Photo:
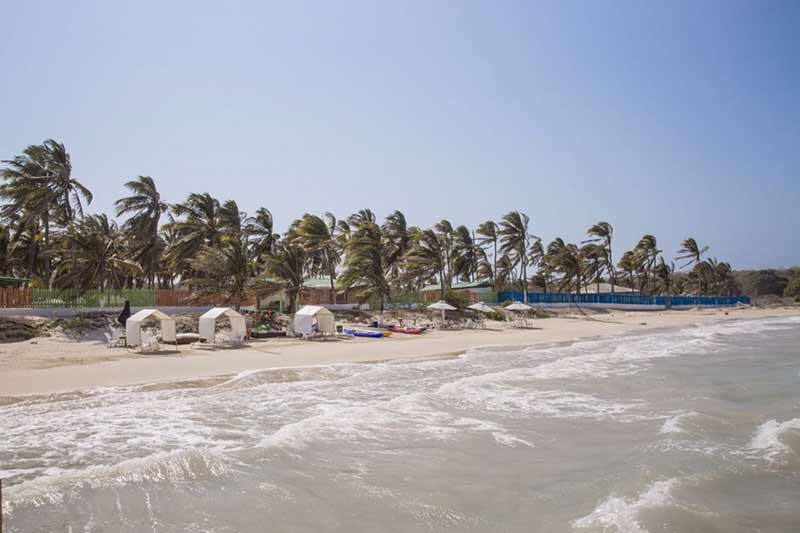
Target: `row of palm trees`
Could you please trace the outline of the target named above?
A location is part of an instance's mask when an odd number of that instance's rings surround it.
[[[241,211],[233,199],[222,202],[207,193],[191,193],[183,202],[171,204],[163,200],[152,177],[142,175],[124,184],[129,194],[116,202],[116,216],[125,220],[121,225],[103,214],[85,216],[82,207],[92,201],[92,193],[73,177],[69,154],[62,143],[47,139],[43,144],[29,146],[19,156],[4,162],[0,192],[0,272],[30,279],[42,286],[87,289],[113,289],[143,287],[189,288],[199,293],[225,293],[232,302],[241,301],[247,291],[265,294],[285,289],[294,303],[308,277],[326,277],[335,296],[337,288],[355,289],[362,298],[385,302],[395,291],[414,291],[429,283],[437,283],[443,298],[454,282],[486,280],[498,289],[578,291],[606,279],[613,287],[625,284],[645,294],[734,294],[738,291],[729,264],[703,258],[708,249],[687,238],[683,243],[679,257],[690,270],[679,274],[673,262],[667,264],[654,236],[646,235],[615,264],[612,253],[613,227],[605,221],[588,228],[587,239],[575,245],[558,238],[546,245],[530,231],[529,216],[514,210],[497,221],[485,221],[474,230],[442,220],[427,230],[409,225],[403,212],[395,211],[381,222],[368,208],[339,220],[332,214],[306,214],[291,223],[283,236],[276,233],[271,212],[264,207],[249,215]]]

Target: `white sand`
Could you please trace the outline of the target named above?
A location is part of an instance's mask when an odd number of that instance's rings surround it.
[[[507,345],[512,346],[543,344],[573,341],[582,338],[645,332],[665,328],[683,327],[730,319],[747,319],[800,314],[800,308],[774,309],[727,309],[688,311],[621,312],[594,315],[589,319],[579,316],[534,320],[534,329],[511,329],[505,323],[488,323],[486,330],[432,331],[420,336],[396,334],[387,339],[355,339],[320,342],[274,339],[252,341],[247,348],[213,351],[181,346],[176,354],[141,355],[123,348],[107,349],[105,340],[95,339],[42,338],[18,343],[0,345],[0,396],[46,393],[88,388],[126,385],[231,374],[254,369],[322,365],[335,363],[364,362],[456,355],[474,347]]]

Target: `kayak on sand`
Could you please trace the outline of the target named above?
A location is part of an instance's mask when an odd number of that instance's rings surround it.
[[[351,329],[345,329],[342,331],[346,334],[351,335],[356,337],[377,338],[382,338],[391,332],[367,331],[363,331]]]
[[[401,327],[392,325],[388,325],[387,329],[393,332],[400,333],[418,335],[424,332],[426,328],[406,327]]]

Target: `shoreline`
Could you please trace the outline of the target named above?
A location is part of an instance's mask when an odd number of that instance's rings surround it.
[[[726,321],[800,316],[800,308],[753,309],[721,308],[684,311],[614,312],[591,316],[557,317],[535,320],[532,329],[511,329],[504,323],[489,323],[489,329],[434,331],[418,336],[396,334],[387,339],[355,339],[331,341],[267,340],[250,342],[246,348],[209,350],[181,346],[177,352],[144,355],[118,348],[113,349],[96,340],[39,339],[4,345],[0,348],[0,406],[7,399],[21,396],[57,393],[88,389],[158,383],[225,376],[247,371],[321,366],[350,363],[376,363],[457,357],[471,349],[554,345],[614,336],[649,333]]]

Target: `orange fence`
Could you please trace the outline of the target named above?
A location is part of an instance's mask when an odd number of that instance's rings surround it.
[[[29,288],[0,288],[0,308],[33,308],[33,303],[32,290]]]
[[[169,290],[161,289],[155,290],[155,305],[161,307],[205,306],[222,305],[228,305],[236,303],[228,301],[223,295],[199,295],[190,290],[180,289]],[[254,306],[256,302],[255,296],[247,295],[240,305],[245,306]]]

